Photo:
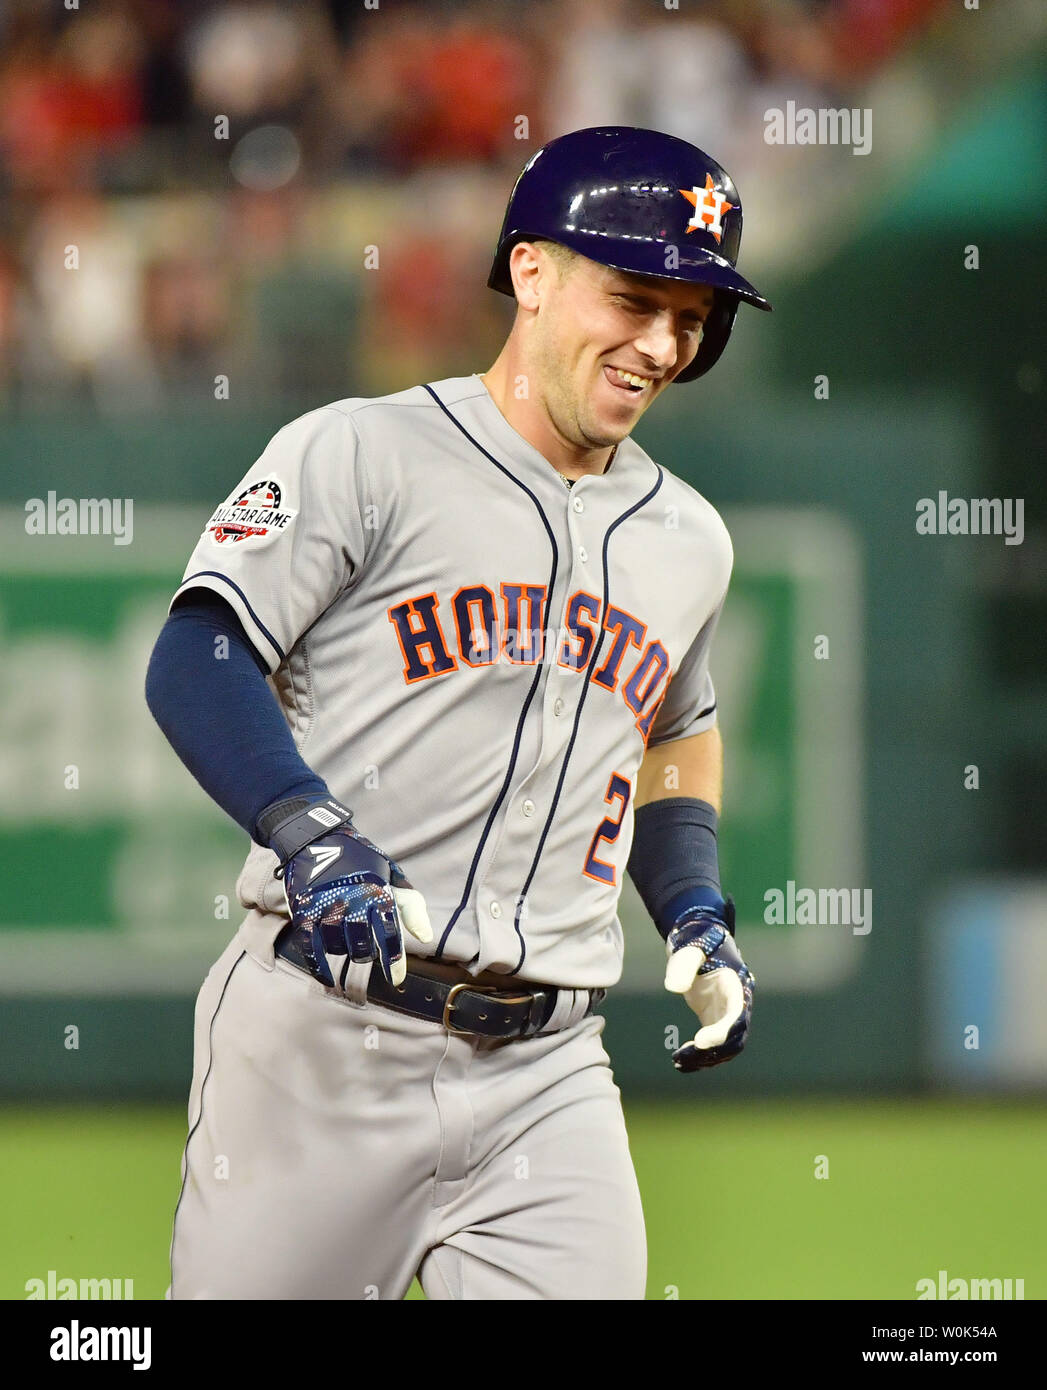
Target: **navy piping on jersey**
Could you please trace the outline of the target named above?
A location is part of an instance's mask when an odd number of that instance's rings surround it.
[[[174,1257],[175,1228],[178,1214],[184,1194],[188,1173],[188,1146],[202,1120],[205,1088],[211,1073],[214,1058],[213,1041],[213,1032],[218,1013],[224,1001],[227,989],[237,968],[246,957],[246,952],[242,951],[231,966],[223,986],[208,1028],[208,1038],[209,1050],[207,1070],[201,1083],[199,1113],[188,1134],[183,1152],[183,1163],[184,1171],[172,1224],[171,1261],[171,1297],[174,1298]]]
[[[537,663],[535,675],[519,715],[513,741],[512,751],[505,778],[487,818],[475,850],[460,900],[440,938],[434,958],[441,959],[449,936],[468,901],[481,855],[498,813],[508,792],[519,753],[525,721],[545,668],[544,635],[542,660]],[[529,496],[539,514],[550,541],[552,560],[547,591],[551,602],[557,571],[557,547],[554,533],[541,503],[535,493],[487,450],[450,411],[427,383],[424,388],[452,423],[473,445],[511,481]],[[543,616],[543,635],[545,630],[546,612]]]
[[[204,577],[213,577],[221,580],[232,588],[243,602],[253,622],[269,643],[277,654],[281,663],[285,660],[285,654],[277,641],[258,617],[242,589],[232,580],[220,572],[212,571],[199,571],[185,579],[179,589],[179,595],[185,591],[187,586]]]
[[[600,653],[603,639],[608,629],[602,624],[587,668],[585,679],[576,711],[570,739],[566,748],[551,805],[529,871],[518,899],[514,916],[514,928],[520,942],[521,953],[512,973],[519,973],[526,958],[526,944],[520,926],[520,916],[527,892],[534,877],[554,818],[569,763],[577,737],[584,704],[591,687],[591,677]],[[631,516],[647,504],[661,487],[664,475],[660,467],[656,465],[658,476],[654,485],[646,495],[610,524],[605,534],[602,550],[603,580],[603,615],[608,613],[609,591],[608,549],[612,533]]]

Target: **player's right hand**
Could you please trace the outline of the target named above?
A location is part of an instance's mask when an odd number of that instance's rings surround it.
[[[335,800],[298,798],[274,804],[258,819],[263,838],[282,859],[279,870],[292,923],[308,930],[316,973],[324,983],[343,991],[349,963],[377,961],[386,979],[395,986],[404,982],[407,966],[403,930],[425,944],[434,938],[423,895],[413,888],[400,866],[357,830],[347,809]]]
[[[414,889],[398,864],[388,858],[349,822],[303,848],[290,858],[282,875],[291,921],[310,930],[315,964],[324,982],[343,990],[349,962],[378,961],[385,978],[395,986],[403,982],[407,966],[403,934],[404,928],[420,942],[429,943],[434,937],[423,895]]]

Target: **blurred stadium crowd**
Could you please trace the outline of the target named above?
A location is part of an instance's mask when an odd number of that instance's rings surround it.
[[[763,144],[763,112],[775,105],[848,105],[899,52],[938,23],[943,0],[845,0],[786,4],[779,0],[722,0],[670,9],[660,0],[537,0],[533,3],[333,0],[211,3],[206,0],[96,0],[72,10],[53,0],[9,0],[0,12],[0,405],[10,410],[76,401],[116,412],[212,397],[216,374],[229,376],[231,395],[321,399],[397,388],[420,376],[476,370],[500,342],[507,307],[478,292],[513,176],[542,141],[571,128],[614,122],[655,126],[700,143],[743,181],[796,153]],[[382,274],[368,273],[364,249],[374,245]]]

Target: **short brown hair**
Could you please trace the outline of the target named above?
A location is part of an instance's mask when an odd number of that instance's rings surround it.
[[[546,252],[556,265],[559,279],[564,280],[575,267],[579,254],[572,249],[558,242],[545,238],[534,238],[534,244],[539,245]]]

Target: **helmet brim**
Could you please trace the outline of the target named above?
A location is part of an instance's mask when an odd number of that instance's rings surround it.
[[[593,237],[562,231],[553,239],[546,234],[533,234],[517,231],[504,241],[495,259],[488,281],[488,287],[510,296],[514,294],[508,263],[512,247],[522,240],[554,240],[597,264],[628,274],[687,283],[707,284],[763,311],[771,311],[772,307],[768,300],[725,259],[698,247],[669,248],[660,241],[645,247],[638,240],[628,243],[630,264],[619,264],[615,251],[609,244],[612,239],[600,240],[600,256],[589,254],[596,249]],[[671,268],[666,267],[667,249],[676,249]]]

